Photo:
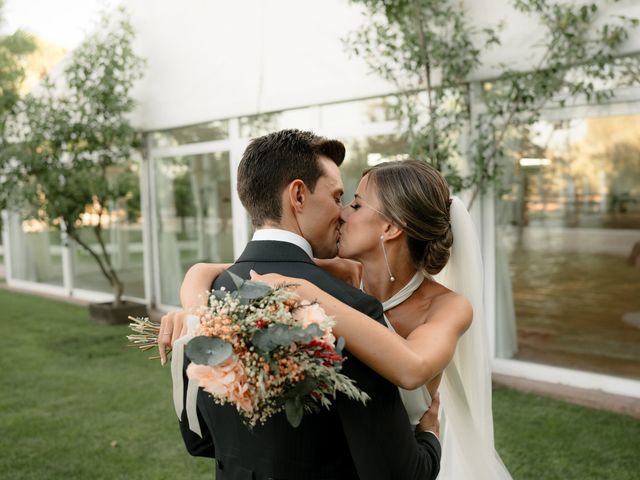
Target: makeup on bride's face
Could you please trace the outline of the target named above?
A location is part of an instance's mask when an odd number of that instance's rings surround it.
[[[364,177],[361,181],[353,200],[343,208],[341,216],[343,223],[340,232],[340,238],[339,255],[346,258],[360,259],[361,255],[379,249],[379,235],[386,217],[378,208],[375,196],[377,192],[375,186],[368,184],[368,178]]]

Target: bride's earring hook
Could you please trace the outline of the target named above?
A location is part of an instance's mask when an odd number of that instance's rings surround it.
[[[389,276],[389,278],[390,282],[394,282],[395,278],[392,273],[390,267],[386,251],[384,244],[384,235],[381,235],[380,238],[382,248],[385,261]]]

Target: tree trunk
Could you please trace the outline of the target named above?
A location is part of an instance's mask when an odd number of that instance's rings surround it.
[[[124,287],[117,274],[110,264],[110,260],[100,234],[94,227],[94,232],[98,238],[104,258],[100,256],[100,254],[92,249],[88,244],[81,239],[75,230],[67,234],[88,253],[92,256],[98,265],[101,271],[113,289],[114,295],[114,306],[121,306],[122,298]]]

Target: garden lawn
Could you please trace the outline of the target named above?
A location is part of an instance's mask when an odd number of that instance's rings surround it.
[[[126,346],[127,326],[99,326],[88,319],[87,308],[0,289],[0,379],[0,476],[13,480],[22,479],[213,479],[214,462],[189,456],[183,446],[171,400],[170,370],[146,359],[146,355]],[[640,420],[596,411],[499,388],[494,395],[495,426],[497,447],[515,479],[633,479],[640,470],[640,458],[637,453],[640,440]]]
[[[0,289],[0,373],[2,380],[0,396],[0,477],[13,480],[22,479],[45,480],[61,479],[104,480],[127,479],[213,479],[215,466],[212,460],[191,457],[184,448],[171,398],[170,369],[147,359],[147,354],[127,346],[128,327],[97,325],[89,319],[87,308]]]

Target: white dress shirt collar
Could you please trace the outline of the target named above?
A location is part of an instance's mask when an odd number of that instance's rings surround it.
[[[312,260],[313,258],[313,252],[310,243],[303,237],[290,231],[276,228],[261,228],[263,229],[256,230],[251,241],[265,241],[263,240],[279,241],[291,243],[303,249]]]

